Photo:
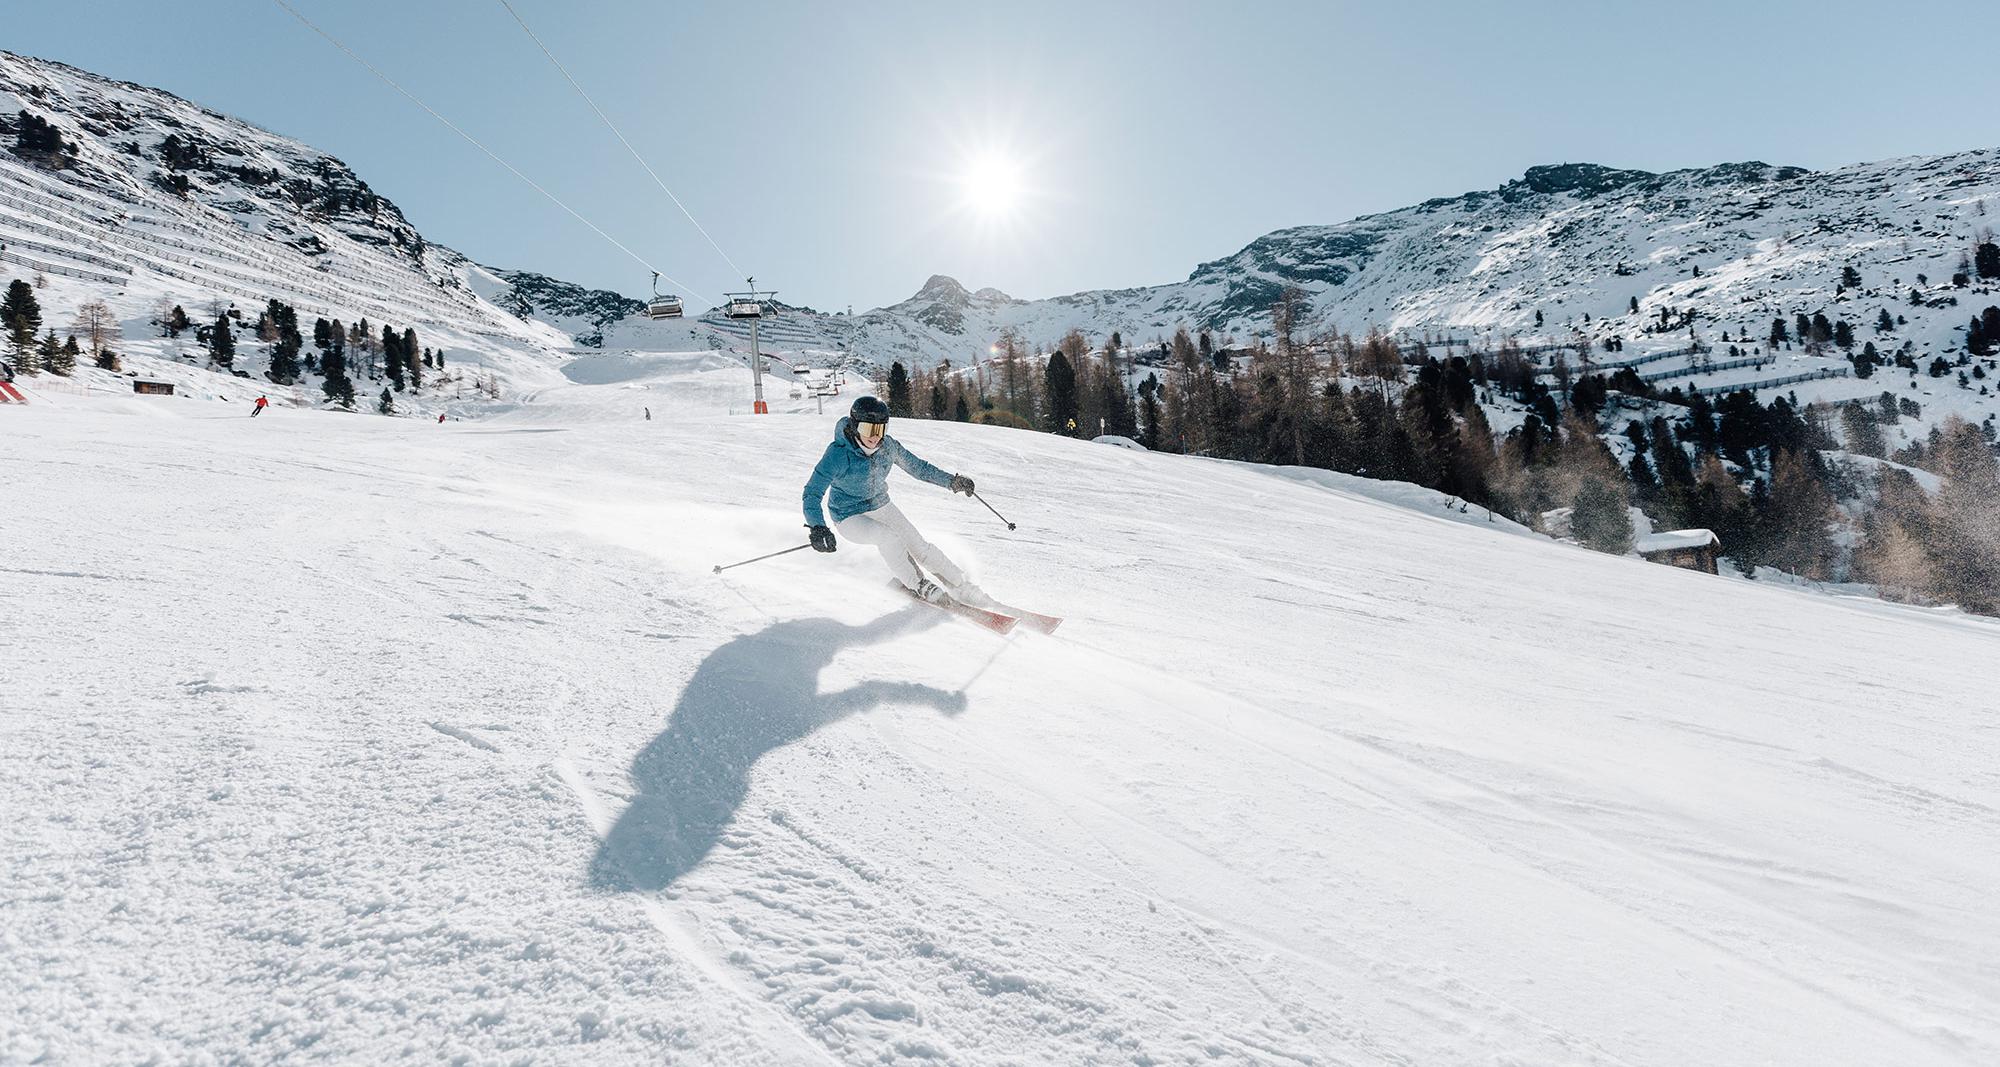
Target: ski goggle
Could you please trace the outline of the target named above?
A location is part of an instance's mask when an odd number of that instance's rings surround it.
[[[880,441],[886,431],[886,423],[857,422],[854,426],[854,431],[859,439],[870,444]]]

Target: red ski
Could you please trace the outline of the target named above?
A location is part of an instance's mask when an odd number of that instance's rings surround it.
[[[1051,634],[1063,623],[1064,618],[1046,615],[1002,605],[1002,610],[1044,634]]]
[[[912,599],[958,616],[1002,635],[1009,633],[1019,620],[1013,616],[972,606],[946,596],[938,600],[925,600],[900,582],[892,578],[890,585]]]

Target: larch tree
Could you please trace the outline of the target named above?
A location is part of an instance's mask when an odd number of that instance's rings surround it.
[[[1769,508],[1763,522],[1768,561],[1785,571],[1815,580],[1824,580],[1829,576],[1834,546],[1827,526],[1835,515],[1833,497],[1797,451],[1780,451],[1773,458]]]
[[[1979,428],[1954,415],[1947,418],[1939,430],[1933,453],[1933,466],[1943,479],[1932,512],[1934,539],[1932,550],[1939,561],[1943,587],[1939,593],[1968,610],[1985,614],[2000,614],[2000,466]]]
[[[120,337],[120,327],[110,308],[101,300],[92,299],[79,306],[72,324],[72,329],[81,336],[93,361],[101,360],[108,347]]]

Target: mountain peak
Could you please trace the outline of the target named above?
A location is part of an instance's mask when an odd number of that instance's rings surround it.
[[[937,274],[931,276],[915,296],[915,298],[951,298],[964,299],[970,295],[963,285],[947,275]]]
[[[1657,177],[1654,173],[1638,170],[1618,169],[1592,163],[1566,163],[1562,164],[1531,166],[1518,183],[1535,192],[1551,194],[1574,192],[1584,196],[1591,196],[1627,185]]]

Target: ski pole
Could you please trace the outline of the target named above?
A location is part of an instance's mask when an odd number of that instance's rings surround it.
[[[1012,531],[1016,529],[1016,524],[1007,520],[994,508],[975,492],[970,494],[985,506]]]
[[[719,573],[726,570],[812,547],[811,542],[797,546],[730,564],[714,566],[712,573]]]

